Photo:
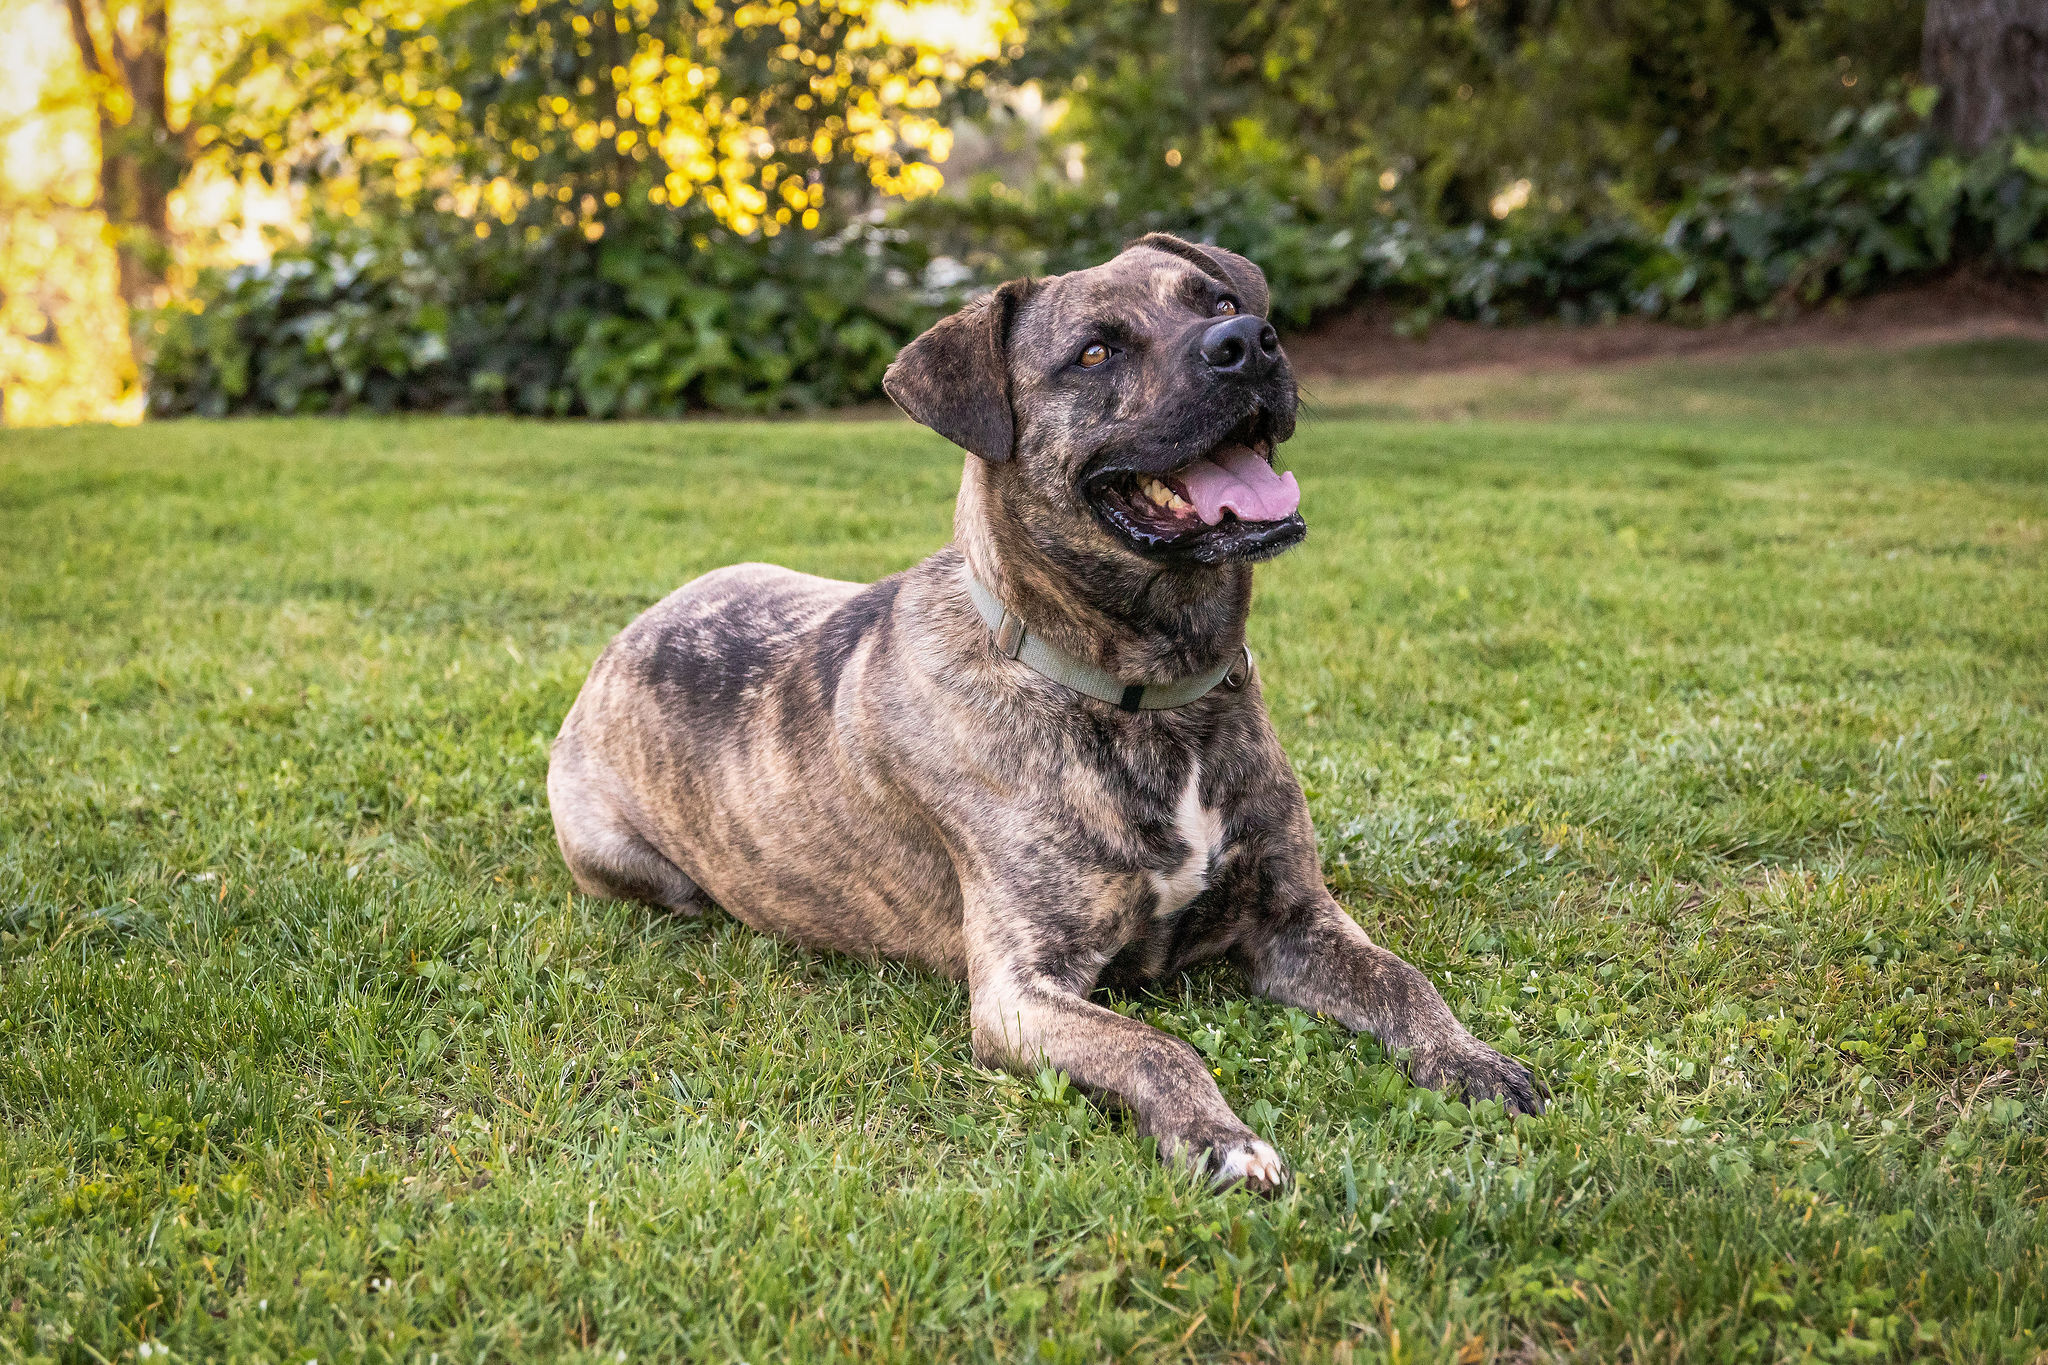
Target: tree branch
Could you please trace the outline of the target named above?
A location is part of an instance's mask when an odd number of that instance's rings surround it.
[[[92,33],[82,0],[66,0],[66,6],[74,39],[83,64],[90,75],[101,78],[105,75],[105,66]]]

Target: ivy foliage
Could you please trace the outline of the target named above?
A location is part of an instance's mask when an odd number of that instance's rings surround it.
[[[476,237],[460,219],[322,220],[307,243],[264,264],[215,273],[202,282],[196,301],[163,311],[151,323],[150,411],[158,415],[418,410],[605,417],[665,416],[706,409],[743,412],[842,405],[873,397],[897,348],[936,318],[947,296],[919,289],[926,259],[903,235],[860,224],[835,235],[742,236],[712,225],[687,233],[669,216],[647,215],[597,242],[569,232],[538,243]]]

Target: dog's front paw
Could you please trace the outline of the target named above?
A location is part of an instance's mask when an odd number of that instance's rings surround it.
[[[1207,1165],[1213,1188],[1220,1190],[1240,1185],[1257,1194],[1270,1195],[1278,1193],[1288,1181],[1289,1173],[1283,1158],[1268,1144],[1254,1136],[1229,1145],[1211,1148]]]
[[[1240,1185],[1251,1192],[1268,1196],[1278,1193],[1290,1179],[1286,1163],[1273,1147],[1245,1128],[1187,1137],[1160,1145],[1163,1158],[1176,1161],[1208,1179],[1212,1188],[1219,1191]]]
[[[1509,1114],[1542,1114],[1547,1090],[1528,1067],[1468,1036],[1450,1043],[1416,1050],[1409,1061],[1409,1074],[1415,1082],[1466,1100],[1500,1099]]]

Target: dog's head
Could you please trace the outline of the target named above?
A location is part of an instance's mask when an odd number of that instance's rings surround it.
[[[1273,469],[1274,447],[1292,434],[1298,397],[1291,370],[1266,314],[1270,294],[1260,269],[1232,252],[1152,233],[1103,265],[1039,281],[1012,281],[931,328],[904,349],[885,375],[885,390],[908,415],[1018,479],[1065,539],[1100,539],[1118,555],[1187,566],[1267,559],[1300,541],[1306,532],[1294,479]]]

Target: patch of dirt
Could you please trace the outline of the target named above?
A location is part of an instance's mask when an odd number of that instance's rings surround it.
[[[1942,280],[1775,319],[1746,316],[1700,326],[1633,318],[1577,326],[1558,323],[1500,326],[1443,320],[1419,338],[1396,334],[1393,309],[1368,308],[1326,322],[1284,343],[1296,373],[1306,379],[1364,379],[1387,376],[1485,371],[1512,374],[1624,365],[1673,358],[1728,359],[1799,347],[1851,347],[1895,350],[1992,338],[2048,339],[2048,279],[1991,278],[1961,273]]]

